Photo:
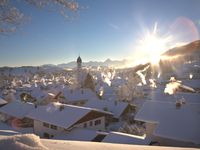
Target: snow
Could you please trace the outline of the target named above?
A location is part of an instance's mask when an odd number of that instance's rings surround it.
[[[0,139],[0,149],[13,150],[47,150],[48,148],[44,146],[41,142],[39,137],[33,134],[26,134],[22,135],[18,135],[6,137]]]
[[[115,101],[104,100],[100,100],[92,101],[93,100],[89,101],[83,106],[87,107],[96,108],[102,110],[108,109],[106,110],[113,113],[115,118],[120,118],[120,117],[124,111],[128,106],[128,103]]]
[[[191,93],[177,92],[173,95],[170,95],[166,94],[159,90],[155,90],[157,91],[152,91],[150,94],[149,98],[153,101],[157,101],[170,102],[176,102],[178,100],[183,98],[186,102],[187,103],[200,103],[200,98],[199,100],[200,94],[200,93]]]
[[[76,106],[72,105],[68,105],[59,103],[51,103],[45,106],[38,106],[27,115],[28,118],[32,118],[31,119],[40,121],[55,125],[60,127],[67,128],[71,127],[74,124],[86,115],[91,111],[97,111],[105,114],[109,114],[109,113],[102,111],[94,109],[83,107]],[[63,109],[61,111],[60,108],[62,105]]]
[[[97,97],[95,93],[89,89],[83,88],[85,89],[76,89],[72,90],[68,89],[64,89],[63,92],[64,97],[69,101],[73,101],[84,100],[90,100],[97,99]]]
[[[200,144],[200,129],[199,131],[200,123],[200,104],[183,104],[178,108],[177,109],[175,103],[167,102],[150,101],[146,101],[143,106],[138,112],[135,117],[135,120],[143,121],[145,122],[156,123],[158,124],[153,134],[162,137],[164,137],[177,140],[189,142],[192,142],[196,144]]]
[[[92,110],[87,108],[82,107],[78,107],[70,105],[64,105],[63,103],[64,108],[61,112],[60,109],[61,104],[53,103],[51,103],[45,106],[39,106],[30,112],[27,116],[27,117],[32,119],[37,120],[51,124],[61,127],[65,128],[69,128],[71,126],[79,120],[84,116]]]
[[[35,98],[39,101],[43,100],[45,97],[48,97],[48,93],[47,93],[43,91],[39,88],[37,87],[38,88],[33,88],[31,92],[31,96]]]
[[[19,134],[19,132],[15,131],[14,131],[12,127],[4,123],[0,122],[0,140],[2,137],[9,136]]]
[[[33,133],[33,128],[23,128],[11,126],[3,122],[0,122],[0,138],[7,136],[9,136],[18,134],[27,133]]]
[[[8,104],[7,103],[7,101],[6,101],[0,97],[0,105]]]
[[[151,142],[150,138],[146,138],[146,136],[138,136],[124,133],[118,132],[103,132],[95,130],[79,128],[76,128],[69,132],[71,133],[64,132],[66,133],[62,133],[54,137],[53,139],[60,140],[65,140],[82,141],[91,141],[98,135],[105,135],[105,137],[101,142],[111,143],[132,144],[143,145],[147,145]]]
[[[147,145],[151,142],[150,138],[146,138],[146,136],[139,136],[128,134],[117,132],[110,132],[103,140],[102,142],[112,143],[125,144],[132,144],[143,145]]]
[[[53,139],[62,140],[68,140],[83,141],[91,141],[98,135],[98,131],[94,130],[80,128],[76,128],[71,131],[69,132],[71,133],[62,133],[54,137]]]
[[[89,150],[125,150],[198,150],[194,148],[188,148],[170,147],[152,146],[145,146],[137,145],[119,144],[103,143],[91,142],[87,142],[71,141],[53,140],[48,140],[44,139],[46,140],[41,140],[43,144],[51,150],[63,150],[67,148],[67,150],[82,150],[80,149]]]
[[[200,84],[200,79],[194,79],[190,80],[182,80],[182,83],[187,86],[191,87],[195,89],[195,88],[199,88]]]
[[[103,150],[113,150],[111,149],[120,150],[146,150],[198,150],[194,148],[189,148],[171,147],[151,146],[132,145],[120,144],[101,143],[93,142],[87,142],[73,141],[53,140],[45,139],[41,139],[37,136],[33,134],[24,134],[22,135],[18,135],[7,137],[0,139],[0,149],[13,150],[48,150],[46,149],[53,150],[65,150],[63,149],[72,150],[88,149]]]
[[[14,117],[21,119],[25,117],[33,108],[34,110],[34,105],[30,103],[23,103],[18,101],[15,101],[11,102],[0,108],[0,112],[8,115]]]

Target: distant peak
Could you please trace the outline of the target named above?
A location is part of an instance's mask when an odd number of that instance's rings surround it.
[[[111,62],[112,60],[108,58],[108,59],[105,60],[105,62]]]

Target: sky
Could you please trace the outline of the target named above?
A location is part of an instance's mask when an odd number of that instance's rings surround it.
[[[58,64],[73,61],[80,55],[83,61],[103,61],[108,58],[115,60],[129,59],[132,58],[137,59],[140,49],[136,46],[139,42],[149,32],[153,32],[155,29],[155,25],[160,38],[164,38],[167,36],[173,36],[172,40],[168,43],[169,48],[184,43],[190,42],[199,39],[200,23],[200,0],[79,0],[79,5],[83,7],[73,20],[66,19],[57,11],[52,11],[44,9],[39,9],[29,5],[25,5],[21,2],[14,2],[17,7],[26,15],[30,18],[27,22],[23,23],[15,33],[8,35],[0,35],[0,66],[26,66],[30,65],[34,66],[46,64]],[[152,51],[148,51],[148,53],[155,53]]]

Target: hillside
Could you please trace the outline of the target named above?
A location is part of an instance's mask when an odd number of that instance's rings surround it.
[[[198,52],[200,55],[200,40],[196,40],[198,41],[195,41],[183,46],[173,48],[167,51],[162,55],[166,56],[170,56],[181,55],[185,55],[190,54],[196,52]]]

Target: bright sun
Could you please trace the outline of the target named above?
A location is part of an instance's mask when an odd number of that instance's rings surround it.
[[[166,51],[168,47],[167,46],[168,42],[172,39],[171,38],[170,36],[164,37],[159,36],[157,32],[157,24],[155,24],[153,32],[149,32],[149,30],[147,33],[143,38],[139,40],[139,46],[138,44],[137,49],[141,52],[139,53],[143,53],[145,57],[149,61],[154,65],[157,65],[159,62],[161,58],[161,55]]]

